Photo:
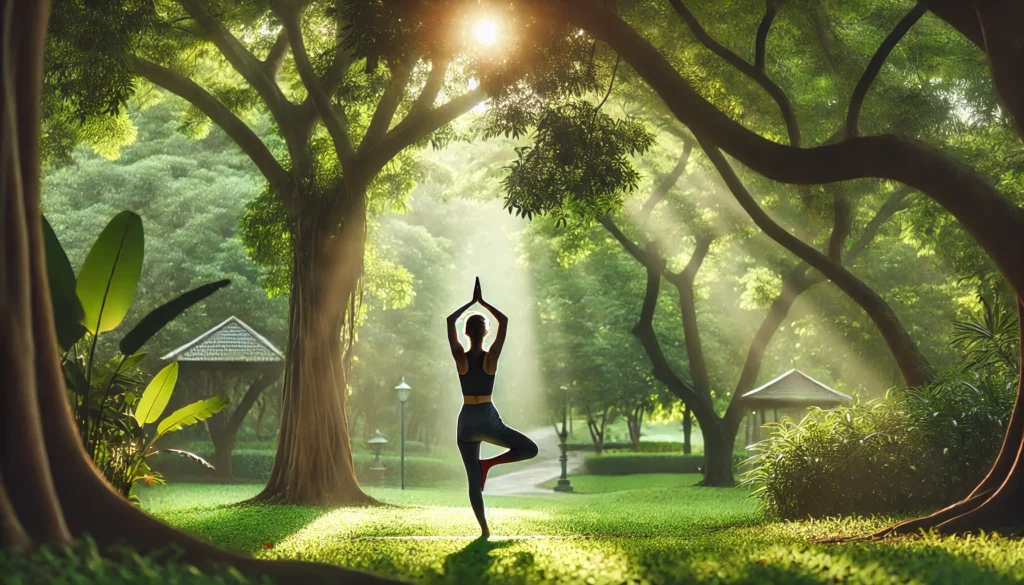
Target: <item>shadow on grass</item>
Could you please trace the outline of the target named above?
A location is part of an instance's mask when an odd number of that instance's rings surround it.
[[[331,509],[284,505],[233,504],[229,505],[167,513],[163,519],[176,527],[238,552],[252,554],[275,546],[327,513]]]
[[[497,559],[491,556],[491,551],[507,547],[513,542],[507,540],[501,541],[494,541],[478,538],[470,543],[460,551],[448,555],[443,562],[443,573],[446,579],[454,583],[486,583],[491,581],[490,575],[492,566]],[[532,554],[529,559],[524,559],[525,564],[533,565]]]

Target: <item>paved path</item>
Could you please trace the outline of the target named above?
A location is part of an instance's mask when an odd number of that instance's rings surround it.
[[[538,458],[528,463],[515,465],[522,466],[518,470],[501,475],[488,478],[484,495],[545,495],[554,493],[552,489],[536,487],[541,483],[560,476],[561,470],[559,459],[558,437],[553,428],[531,430],[528,434],[538,445],[539,451]],[[582,467],[583,461],[583,454],[579,452],[569,452],[568,456],[567,469],[570,474]]]

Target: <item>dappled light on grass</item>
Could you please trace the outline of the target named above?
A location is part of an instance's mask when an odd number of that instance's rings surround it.
[[[698,475],[659,474],[608,477],[576,476],[572,483],[582,493],[487,498],[493,535],[489,541],[475,540],[475,522],[460,490],[404,490],[371,487],[368,493],[390,505],[383,507],[315,508],[292,506],[224,506],[229,500],[241,501],[260,488],[253,485],[179,485],[142,490],[143,505],[168,522],[233,549],[267,558],[298,558],[321,561],[427,583],[570,583],[611,584],[615,583],[828,584],[839,582],[868,585],[897,584],[1000,585],[1024,581],[1024,542],[995,536],[956,538],[903,538],[879,542],[820,544],[811,541],[829,536],[867,534],[896,520],[891,517],[763,523],[745,489],[693,487]]]

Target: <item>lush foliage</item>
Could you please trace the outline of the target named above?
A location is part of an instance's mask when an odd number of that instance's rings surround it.
[[[1010,310],[985,302],[972,320],[956,323],[957,340],[964,353],[964,365],[947,373],[941,381],[919,388],[891,390],[884,398],[827,411],[816,411],[798,424],[788,420],[773,425],[771,437],[760,444],[747,480],[758,488],[754,492],[770,516],[788,518],[915,511],[963,498],[984,476],[1000,448],[1017,389],[1017,359],[1005,342],[1018,328]]]
[[[522,497],[488,497],[492,529],[499,537],[473,542],[474,520],[460,491],[368,489],[373,496],[395,506],[333,509],[287,506],[228,506],[255,493],[260,486],[177,485],[144,490],[143,505],[158,517],[237,551],[269,558],[302,558],[319,560],[426,583],[530,584],[535,583],[717,583],[723,585],[792,585],[926,583],[938,585],[1008,585],[1024,578],[1024,551],[1017,540],[992,536],[969,538],[911,538],[881,543],[857,542],[838,545],[812,544],[808,540],[839,534],[861,534],[892,519],[759,524],[754,504],[746,499],[747,491],[692,487],[699,475],[660,474],[616,477],[574,476],[575,494]]]
[[[156,374],[142,392],[138,366],[145,356],[140,350],[149,339],[181,313],[228,284],[226,280],[198,287],[156,308],[140,320],[119,342],[117,353],[108,359],[97,359],[97,344],[101,334],[117,328],[125,318],[135,297],[144,257],[144,238],[141,218],[133,212],[124,211],[113,218],[95,241],[76,278],[64,250],[48,222],[44,222],[47,263],[57,336],[64,355],[62,363],[72,408],[85,448],[109,482],[127,498],[134,483],[144,480],[150,484],[162,481],[160,474],[152,471],[146,461],[148,457],[157,453],[153,448],[156,441],[166,434],[208,418],[225,407],[227,402],[217,397],[187,405],[162,418],[178,378],[178,363],[171,363]],[[202,458],[185,451],[169,449],[174,453],[208,466]],[[157,423],[153,437],[148,439],[144,425]]]

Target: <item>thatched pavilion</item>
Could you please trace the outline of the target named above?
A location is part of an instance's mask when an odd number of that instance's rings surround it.
[[[767,412],[772,412],[771,421],[776,422],[787,416],[796,421],[801,420],[809,407],[831,408],[851,402],[851,397],[831,388],[796,369],[792,369],[761,386],[742,395],[740,399],[748,411],[747,438],[748,445],[758,442],[767,436],[763,425],[769,422]]]

